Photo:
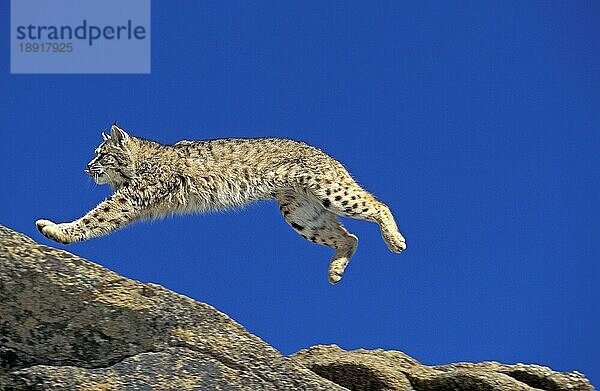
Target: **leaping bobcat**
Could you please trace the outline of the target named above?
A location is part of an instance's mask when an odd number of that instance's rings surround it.
[[[329,266],[329,280],[333,285],[339,281],[357,246],[358,238],[347,231],[337,219],[337,215],[372,221],[379,225],[384,240],[391,251],[401,253],[407,246],[388,207],[358,185],[340,163],[320,150],[304,143],[287,139],[271,138],[244,139],[238,138],[195,141],[181,141],[173,145],[165,145],[131,136],[114,123],[109,134],[102,133],[103,140],[85,171],[99,184],[107,184],[115,190],[113,194],[81,218],[72,222],[57,224],[47,220],[36,220],[37,229],[47,238],[65,244],[101,236],[138,220],[163,216],[167,214],[197,212],[238,207],[253,201],[274,198],[289,225],[304,238],[335,250]]]

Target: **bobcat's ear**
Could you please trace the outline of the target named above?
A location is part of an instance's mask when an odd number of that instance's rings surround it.
[[[105,141],[109,140],[109,136],[103,131],[102,134],[103,141]]]
[[[110,139],[117,143],[118,144],[123,144],[127,142],[130,136],[122,129],[118,127],[116,123],[115,123],[111,126],[110,133]]]

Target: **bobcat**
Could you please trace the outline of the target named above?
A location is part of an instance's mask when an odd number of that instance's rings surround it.
[[[271,138],[244,139],[238,138],[195,141],[181,141],[173,145],[167,145],[131,136],[114,123],[108,135],[102,132],[103,140],[85,171],[97,184],[108,184],[115,192],[84,216],[72,222],[57,224],[47,220],[36,220],[37,229],[47,238],[65,244],[101,236],[138,220],[160,217],[169,214],[207,211],[238,207],[253,201],[274,198],[288,224],[305,239],[330,247],[335,250],[329,266],[328,279],[333,285],[339,281],[357,246],[358,238],[347,231],[337,219],[337,215],[372,221],[379,225],[384,240],[391,251],[398,253],[406,249],[406,244],[388,207],[358,185],[340,163],[320,150],[304,143],[287,139]]]

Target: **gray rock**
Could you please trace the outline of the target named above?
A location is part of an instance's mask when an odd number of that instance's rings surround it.
[[[577,372],[559,373],[537,365],[507,365],[491,362],[474,364],[462,363],[439,366],[427,366],[399,351],[367,350],[345,351],[336,346],[319,346],[301,351],[287,358],[224,314],[207,304],[195,301],[154,284],[145,284],[125,278],[98,265],[61,250],[37,244],[26,236],[0,226],[0,390],[80,390],[84,391],[151,390],[412,390],[420,391],[441,390],[517,390],[581,391],[594,390],[588,380]]]
[[[476,364],[461,363],[438,366],[426,366],[401,352],[378,350],[362,350],[346,351],[335,345],[328,346],[315,346],[289,356],[321,376],[353,390],[445,391],[449,390],[466,391],[529,391],[536,390],[559,391],[594,391],[593,387],[583,375],[577,372],[559,373],[543,366],[522,364],[508,365],[492,362],[485,362]]]
[[[127,279],[100,266],[64,251],[37,244],[27,237],[0,225],[0,388],[19,390],[58,390],[124,390],[261,389],[336,390],[341,388],[285,357],[224,314],[211,307],[153,284],[145,284]]]

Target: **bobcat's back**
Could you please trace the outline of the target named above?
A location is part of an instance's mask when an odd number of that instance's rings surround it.
[[[163,157],[163,163],[172,167],[171,175],[184,176],[190,183],[190,190],[196,197],[196,207],[209,209],[230,207],[261,199],[273,198],[274,194],[283,188],[293,189],[299,186],[306,178],[315,180],[324,179],[338,171],[346,172],[342,165],[319,149],[294,140],[275,138],[259,138],[253,139],[229,138],[197,141],[181,141],[167,148]],[[172,160],[181,160],[177,167],[173,167]]]

